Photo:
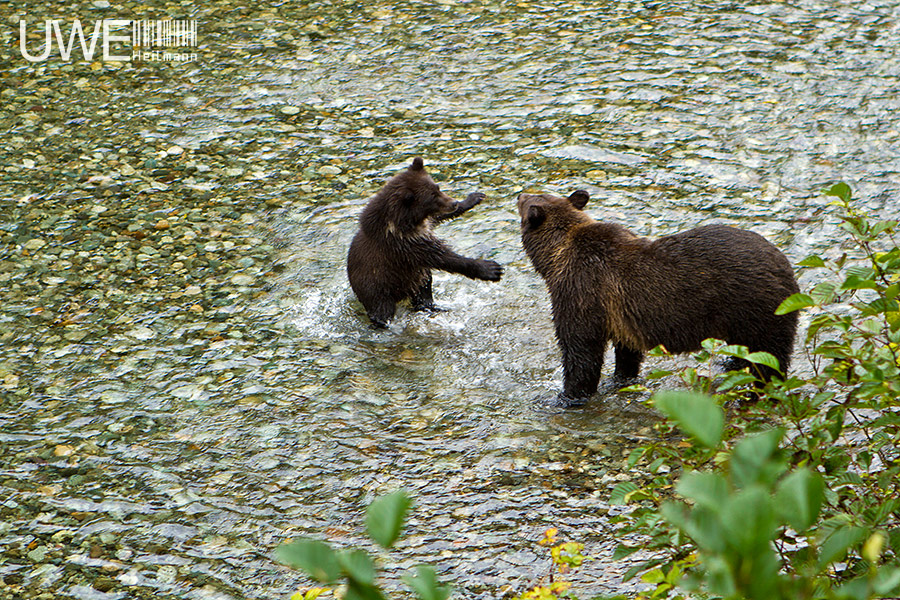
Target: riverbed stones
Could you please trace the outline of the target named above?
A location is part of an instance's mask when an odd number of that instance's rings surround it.
[[[46,242],[42,239],[38,238],[34,238],[29,240],[23,245],[23,249],[32,252],[37,250],[45,246]]]

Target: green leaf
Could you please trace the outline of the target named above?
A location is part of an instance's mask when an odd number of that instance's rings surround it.
[[[808,294],[798,293],[790,296],[783,301],[775,311],[776,316],[790,313],[805,308],[813,306],[817,303]]]
[[[878,286],[874,280],[875,274],[875,270],[865,267],[851,267],[846,270],[846,276],[844,281],[841,286],[843,290],[866,289],[876,289]]]
[[[765,352],[752,352],[745,357],[745,360],[755,364],[760,364],[780,371],[781,367],[779,362],[772,354]]]
[[[893,312],[886,315],[886,317],[891,333],[896,333],[900,327],[900,312]]]
[[[762,485],[753,485],[729,497],[721,511],[725,537],[730,547],[738,549],[739,553],[749,558],[755,558],[771,552],[771,543],[775,536],[777,527],[771,495]]]
[[[628,546],[623,543],[619,543],[612,554],[612,560],[617,561],[627,557],[635,553],[644,549],[643,545]]]
[[[837,287],[836,283],[829,281],[825,281],[817,284],[810,290],[810,295],[816,305],[823,305],[832,303],[835,298]]]
[[[816,522],[824,499],[824,481],[820,475],[802,466],[791,473],[781,481],[775,495],[776,507],[781,519],[789,524],[797,533],[802,533]]]
[[[374,585],[363,584],[354,580],[350,579],[347,584],[347,588],[343,598],[345,600],[386,600],[381,591]]]
[[[629,469],[635,466],[639,461],[642,457],[644,453],[644,448],[640,447],[637,447],[630,452],[627,460],[627,464]]]
[[[900,308],[896,300],[879,297],[868,303],[857,305],[860,311],[860,315],[864,317],[878,315],[885,313],[897,312]]]
[[[362,550],[356,549],[354,550],[342,551],[337,554],[338,561],[344,572],[349,578],[365,585],[370,585],[374,584],[376,574],[374,564],[368,554]]]
[[[279,561],[289,566],[302,570],[313,579],[324,584],[332,584],[340,577],[341,569],[338,559],[334,551],[326,544],[320,541],[307,539],[299,539],[291,543],[283,545],[277,548],[276,555]]]
[[[416,594],[420,600],[446,600],[453,589],[449,586],[440,585],[433,567],[422,565],[417,567],[415,576],[404,575],[401,578]]]
[[[646,569],[646,564],[639,564],[631,567],[623,574],[622,578],[623,582],[627,582]],[[657,560],[656,563],[663,562],[661,561]]]
[[[897,221],[889,221],[879,221],[874,224],[871,228],[870,234],[874,237],[880,235],[886,231],[890,232],[895,229],[897,225]]]
[[[826,195],[838,197],[846,203],[849,203],[852,197],[852,190],[845,182],[840,182],[835,184],[829,189],[823,192]]]
[[[398,538],[407,512],[411,505],[411,501],[407,493],[403,490],[399,490],[374,500],[367,509],[366,524],[368,535],[380,545],[385,548],[391,548]]]
[[[715,555],[705,561],[705,566],[708,574],[707,583],[710,591],[717,596],[732,598],[736,596],[737,592],[737,588],[734,579],[734,574],[727,560],[723,556]]]
[[[900,293],[900,283],[894,283],[886,288],[883,293],[885,299],[892,300],[896,298]]]
[[[647,471],[653,474],[656,474],[660,467],[666,464],[667,458],[665,457],[660,457],[651,462],[647,467]]]
[[[633,384],[635,385],[630,385],[619,389],[618,392],[621,393],[644,393],[649,391],[647,387],[643,385],[639,384]]]
[[[873,597],[870,593],[868,576],[864,575],[847,581],[836,587],[833,593],[833,597],[843,600],[869,600]]]
[[[650,380],[663,378],[671,376],[673,372],[668,370],[662,369],[654,369],[645,376],[645,379]]]
[[[745,358],[749,354],[749,350],[746,346],[736,345],[726,345],[721,347],[718,351],[721,355],[725,356],[729,356],[739,358]]]
[[[710,553],[719,553],[725,550],[728,538],[722,524],[721,506],[710,504],[696,505],[690,510],[685,503],[665,502],[659,507],[659,514],[674,527],[678,528],[688,536],[698,548]]]
[[[739,371],[728,372],[717,389],[718,392],[722,392],[755,382],[757,381],[757,377],[752,374]]]
[[[817,268],[825,267],[826,265],[825,261],[821,257],[817,255],[811,255],[796,264],[799,266]]]
[[[730,471],[733,482],[738,487],[744,487],[756,483],[766,483],[775,481],[784,470],[785,466],[782,461],[776,459],[775,454],[784,432],[777,427],[764,432],[748,436],[741,440],[735,447],[731,456]]]
[[[641,577],[641,581],[645,583],[653,584],[657,584],[665,581],[665,577],[663,572],[660,568],[656,568],[643,574]]]
[[[896,597],[900,594],[900,568],[885,565],[880,567],[875,577],[874,586],[874,590],[879,596]]]
[[[824,542],[821,546],[818,564],[819,570],[834,562],[843,559],[849,548],[861,542],[866,536],[866,529],[846,524],[837,528],[833,532]]]
[[[729,490],[727,482],[723,476],[714,473],[693,471],[687,471],[676,484],[676,491],[684,497],[692,500],[699,506],[707,506],[711,508],[718,508],[722,506],[727,498]]]
[[[627,504],[629,495],[634,492],[638,491],[640,488],[635,484],[629,481],[621,482],[615,485],[610,495],[609,502],[610,505],[623,505]]]
[[[824,424],[826,429],[829,433],[833,442],[838,440],[843,430],[845,419],[845,409],[841,406],[833,406],[826,412],[826,420]]]
[[[727,547],[729,537],[723,525],[721,512],[719,508],[713,509],[706,507],[697,507],[690,513],[690,517],[680,527],[694,542],[696,546],[706,552],[715,554],[724,552]],[[672,516],[671,512],[660,512],[668,519]],[[669,521],[674,524],[674,521]]]
[[[718,351],[725,346],[725,342],[716,338],[708,338],[701,341],[701,347],[709,352],[714,353]]]
[[[724,426],[724,415],[722,409],[708,396],[692,392],[676,391],[663,391],[654,395],[654,404],[656,408],[675,421],[679,427],[703,445],[709,448],[715,448],[721,440]]]

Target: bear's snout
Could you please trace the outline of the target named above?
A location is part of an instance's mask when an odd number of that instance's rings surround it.
[[[454,212],[456,208],[456,201],[448,195],[441,191],[438,191],[436,201],[438,205],[440,213],[447,214]]]

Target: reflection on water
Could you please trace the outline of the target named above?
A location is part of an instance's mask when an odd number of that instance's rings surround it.
[[[317,535],[341,545],[362,543],[362,509],[375,495],[404,486],[418,504],[402,543],[383,561],[391,580],[419,561],[435,562],[464,598],[494,598],[517,590],[545,572],[548,562],[533,544],[551,524],[601,558],[582,569],[580,593],[623,591],[605,504],[610,487],[628,475],[623,462],[630,448],[651,434],[652,414],[634,397],[609,392],[578,411],[548,407],[562,379],[545,289],[520,249],[514,198],[524,188],[591,191],[590,213],[655,237],[713,221],[751,228],[777,243],[795,262],[811,251],[834,251],[841,236],[819,191],[838,178],[852,183],[867,210],[893,213],[900,176],[899,12],[894,3],[803,2],[747,5],[636,2],[527,4],[448,1],[433,4],[303,3],[248,8],[227,2],[185,9],[201,26],[200,59],[194,64],[27,64],[7,47],[0,115],[9,125],[0,234],[0,382],[0,517],[0,599],[52,593],[77,598],[277,598],[308,582],[274,562],[272,549],[294,535]],[[461,254],[495,259],[507,268],[499,285],[436,274],[435,298],[446,311],[431,316],[402,309],[387,331],[371,330],[345,279],[344,256],[365,199],[416,154],[454,198],[482,189],[488,200],[439,231]],[[30,8],[14,0],[9,14]]]

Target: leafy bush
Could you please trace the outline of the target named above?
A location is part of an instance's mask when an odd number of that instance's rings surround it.
[[[558,532],[557,528],[550,528],[545,531],[544,538],[537,543],[550,549],[552,564],[546,585],[540,584],[534,586],[529,590],[516,597],[516,600],[557,600],[561,599],[578,600],[570,591],[571,583],[565,580],[556,578],[556,573],[564,574],[576,570],[586,559],[582,553],[585,545],[575,542],[566,542],[558,543],[557,536]]]
[[[342,581],[346,589],[343,595],[344,600],[385,600],[385,595],[376,583],[377,573],[373,559],[362,549],[335,550],[325,543],[314,539],[299,539],[278,548],[277,553],[279,560],[283,563],[303,571],[312,579],[326,585],[335,585]],[[369,537],[385,549],[391,548],[399,537],[411,502],[406,492],[400,490],[374,500],[367,509],[366,527]],[[420,600],[447,600],[452,589],[440,584],[432,567],[423,565],[416,568],[416,575],[407,575],[402,578]],[[326,590],[314,588],[305,592],[297,592],[291,600],[313,600]]]
[[[744,396],[756,378],[746,370],[718,375],[711,365],[719,357],[741,357],[766,364],[767,356],[709,339],[697,357],[702,365],[680,373],[691,391],[657,393],[652,402],[668,418],[659,425],[661,440],[635,450],[629,458],[630,466],[643,465],[646,475],[641,481],[621,483],[612,492],[611,503],[632,503],[635,509],[619,518],[621,534],[643,534],[643,545],[620,544],[615,555],[621,558],[643,549],[648,557],[628,573],[654,586],[642,596],[656,598],[710,597],[766,599],[829,598],[865,599],[900,595],[900,403],[900,249],[896,246],[896,221],[872,221],[854,208],[850,187],[839,183],[828,190],[850,243],[827,254],[807,257],[799,266],[821,271],[824,277],[809,292],[789,297],[778,310],[782,313],[805,309],[810,317],[806,340],[813,372],[806,380],[795,376],[768,384],[756,404],[741,406],[726,418],[722,407]],[[674,444],[679,429],[689,436]]]

